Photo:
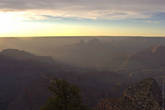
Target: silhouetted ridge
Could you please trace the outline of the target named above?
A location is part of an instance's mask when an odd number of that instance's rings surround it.
[[[165,55],[165,46],[158,45],[154,45],[156,46],[153,46],[150,48],[144,50],[135,54],[135,56],[140,56],[143,57],[141,56],[145,57],[145,55],[158,56],[162,56]],[[146,56],[146,57],[147,57],[148,56]]]
[[[13,57],[22,58],[31,58],[36,56],[32,54],[22,50],[14,49],[4,49],[6,50],[2,50],[0,53],[2,55]]]
[[[129,58],[129,63],[128,61],[129,66],[128,67],[134,64],[134,65],[137,64],[139,64],[133,67],[140,67],[142,66],[147,67],[145,66],[149,67],[153,67],[151,68],[156,67],[158,67],[165,66],[165,56],[164,58],[165,54],[165,46],[157,45],[154,46],[150,48],[148,48],[144,50],[133,55]]]
[[[25,50],[11,49],[4,49],[6,50],[2,50],[0,53],[0,55],[11,58],[18,60],[28,60],[35,61],[39,61],[47,63],[53,63],[53,58],[49,56],[37,56],[28,52],[24,51]]]

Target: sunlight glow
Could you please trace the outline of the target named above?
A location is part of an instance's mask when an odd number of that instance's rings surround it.
[[[30,10],[31,11],[11,11],[7,12],[3,11],[0,11],[0,37],[17,37],[46,36],[133,36],[162,36],[165,34],[162,27],[159,26],[159,23],[155,24],[151,22],[147,22],[147,24],[140,24],[136,23],[136,24],[127,23],[122,23],[122,21],[115,22],[112,20],[109,21],[105,20],[107,22],[102,22],[95,20],[85,20],[79,19],[77,20],[73,19],[69,19],[68,21],[67,17],[59,18],[61,17],[53,18],[45,17],[43,11]],[[44,11],[46,14],[59,15],[58,11],[53,13],[50,11]]]
[[[0,26],[1,24],[0,29],[0,34],[13,32],[17,30],[19,27],[19,25],[23,19],[22,17],[21,19],[20,15],[19,17],[17,13],[11,12],[13,13],[5,12],[0,12]]]

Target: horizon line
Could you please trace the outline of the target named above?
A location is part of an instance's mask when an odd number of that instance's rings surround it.
[[[97,35],[99,36],[77,36],[73,35],[75,36],[71,36],[67,35],[69,36],[16,36],[18,37],[14,36],[10,36],[0,37],[1,38],[50,38],[50,37],[54,38],[52,37],[57,38],[74,38],[72,37],[76,38],[74,37],[80,37],[78,38],[85,37],[83,38],[88,37],[140,37],[143,38],[141,37],[146,38],[165,38],[165,36],[134,36],[136,35],[129,36],[131,35],[127,36],[122,35],[124,36],[105,36],[99,35],[101,36]]]

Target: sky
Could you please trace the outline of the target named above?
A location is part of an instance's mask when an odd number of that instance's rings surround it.
[[[45,36],[165,36],[165,0],[0,0],[0,37],[12,37]]]

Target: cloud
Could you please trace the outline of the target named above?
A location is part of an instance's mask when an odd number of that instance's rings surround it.
[[[95,9],[102,10],[113,9],[133,10],[144,10],[148,9],[159,10],[165,9],[164,7],[165,1],[163,0],[1,0],[0,3],[1,10],[2,9],[19,9],[17,10],[24,9],[72,9],[89,10],[97,10]]]
[[[25,16],[30,19],[48,19],[44,17],[41,15],[46,15],[56,17],[70,17],[88,19],[138,19],[142,19],[151,17],[153,13],[165,12],[165,0],[1,0],[0,3],[0,10],[3,11],[14,11],[21,12],[23,11]]]

